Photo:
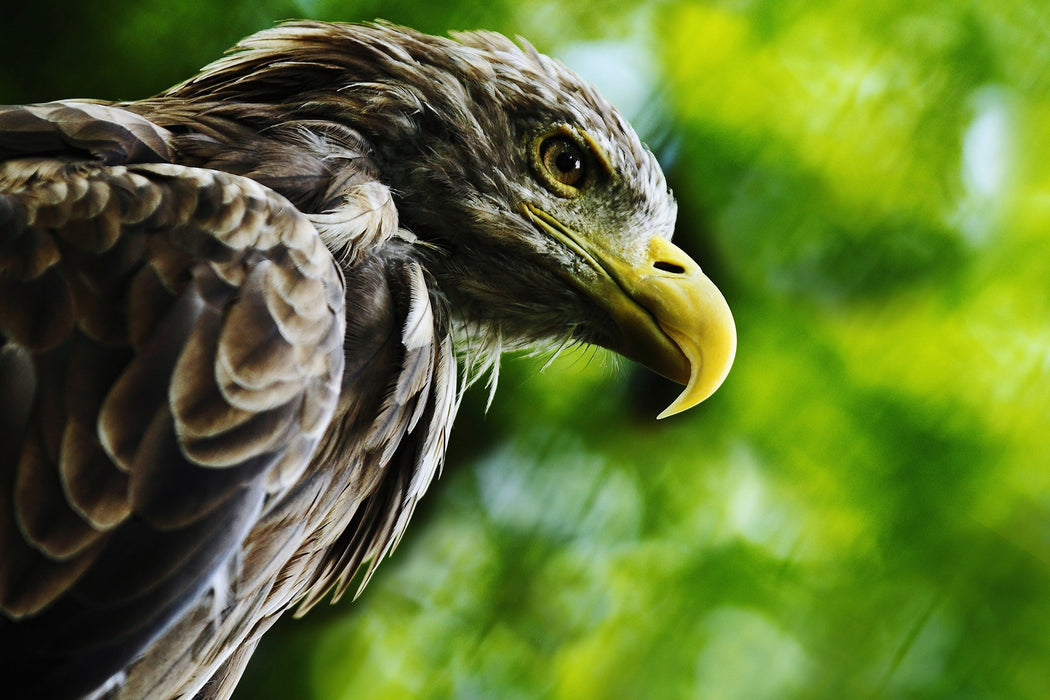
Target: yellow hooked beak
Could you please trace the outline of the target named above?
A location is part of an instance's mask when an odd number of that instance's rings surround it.
[[[702,272],[696,262],[668,240],[654,235],[640,261],[630,261],[590,239],[576,235],[546,212],[527,204],[522,209],[534,224],[585,259],[598,273],[598,282],[569,278],[573,283],[608,312],[616,325],[609,348],[687,387],[676,400],[657,417],[664,418],[687,410],[710,396],[721,384],[731,368],[736,353],[736,331],[732,314],[722,294]]]

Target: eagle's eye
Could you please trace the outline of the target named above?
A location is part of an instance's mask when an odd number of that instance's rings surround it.
[[[585,173],[585,168],[582,154],[578,146],[567,138],[561,137],[557,137],[546,140],[541,146],[541,158],[544,168],[549,175],[561,184],[574,187],[581,182]]]
[[[540,139],[534,151],[534,169],[543,183],[557,195],[565,197],[576,196],[585,183],[588,173],[588,156],[581,145],[563,133],[559,132]]]

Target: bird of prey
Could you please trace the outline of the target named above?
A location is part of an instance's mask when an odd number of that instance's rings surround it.
[[[300,612],[366,578],[400,538],[416,504],[439,469],[469,367],[492,365],[502,350],[590,343],[607,347],[687,386],[665,415],[705,399],[724,379],[736,350],[735,326],[725,300],[692,259],[670,242],[677,208],[657,162],[622,117],[588,83],[531,47],[485,31],[437,38],[394,26],[295,22],[251,36],[193,78],[151,99],[133,102],[65,101],[0,109],[0,653],[5,698],[228,698],[260,637],[286,608]]]

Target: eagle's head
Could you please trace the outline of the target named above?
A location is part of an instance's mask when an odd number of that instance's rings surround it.
[[[283,106],[285,117],[336,122],[363,135],[380,180],[392,190],[400,225],[417,236],[431,272],[465,336],[493,348],[548,347],[580,340],[609,348],[687,387],[661,417],[682,411],[708,397],[724,380],[736,353],[735,325],[723,296],[689,256],[671,242],[677,208],[658,163],[622,116],[589,84],[556,61],[490,32],[470,32],[443,39],[388,25],[352,26],[297,22],[257,34],[239,45],[235,51],[171,93],[180,97]]]

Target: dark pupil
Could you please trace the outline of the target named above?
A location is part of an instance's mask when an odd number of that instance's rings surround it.
[[[568,151],[563,150],[555,156],[555,166],[561,173],[568,174],[572,174],[581,167],[581,162],[577,155]]]

